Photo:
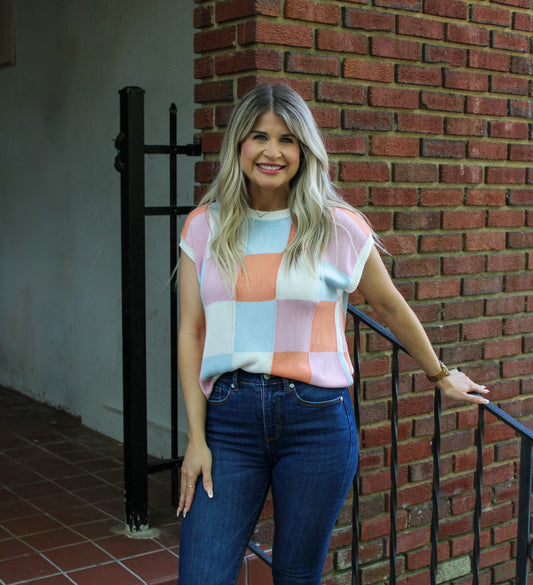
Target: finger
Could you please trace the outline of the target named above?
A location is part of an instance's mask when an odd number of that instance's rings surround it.
[[[472,381],[471,379],[467,378],[470,388],[469,392],[473,392],[478,393],[483,395],[489,393],[489,391],[485,385],[478,384]]]
[[[476,394],[471,394],[469,393],[465,394],[465,400],[466,400],[475,404],[481,405],[485,405],[489,403],[489,400],[483,397]]]
[[[196,480],[189,480],[185,487],[185,502],[183,508],[183,517],[185,518],[187,513],[191,508],[194,497],[196,485]]]
[[[180,485],[180,496],[176,515],[179,516],[185,505],[186,489],[186,482],[184,478],[182,477]]]
[[[187,486],[191,485],[194,486],[196,481],[190,474],[182,470],[180,482],[180,495],[178,507],[177,512],[177,516],[185,509],[187,500],[187,492],[191,489]]]
[[[214,493],[213,490],[213,485],[212,478],[210,470],[204,470],[203,473],[203,486],[209,498],[213,498]]]

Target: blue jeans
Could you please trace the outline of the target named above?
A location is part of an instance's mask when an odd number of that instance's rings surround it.
[[[235,585],[246,548],[271,486],[274,511],[273,580],[275,585],[319,585],[332,531],[349,489],[357,466],[358,444],[354,415],[348,389],[322,388],[283,378],[252,374],[239,370],[224,375],[217,381],[208,404],[206,427],[207,441],[213,456],[212,474],[214,487],[214,498],[208,498],[199,479],[192,507],[183,521],[180,540],[179,585]]]

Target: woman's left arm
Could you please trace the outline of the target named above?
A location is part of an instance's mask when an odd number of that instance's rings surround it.
[[[427,375],[437,375],[441,370],[441,366],[438,358],[420,321],[393,283],[377,249],[374,246],[365,265],[358,289],[374,310],[380,322],[387,326]],[[464,374],[455,369],[450,371],[450,375],[442,378],[436,384],[446,396],[453,400],[481,404],[487,404],[488,400],[471,392],[485,394],[489,392],[484,386],[476,384]]]

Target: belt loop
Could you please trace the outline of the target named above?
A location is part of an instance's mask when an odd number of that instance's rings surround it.
[[[285,392],[289,391],[291,388],[291,380],[287,378],[284,377],[282,378],[283,382],[283,388]]]
[[[233,384],[235,389],[238,390],[239,388],[239,370],[234,370],[233,375]]]

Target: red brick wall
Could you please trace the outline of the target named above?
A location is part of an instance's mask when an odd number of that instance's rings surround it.
[[[386,259],[396,283],[421,318],[442,358],[490,387],[492,400],[532,427],[533,391],[533,229],[532,59],[533,0],[196,0],[195,17],[196,128],[202,136],[204,157],[195,170],[198,197],[212,178],[221,135],[234,101],[259,82],[286,82],[308,101],[323,132],[332,163],[332,173],[348,200],[367,214],[391,256]],[[399,534],[399,583],[421,585],[428,582],[432,419],[432,389],[408,358],[403,358],[400,404]],[[383,580],[387,572],[390,434],[388,424],[390,363],[386,346],[369,333],[362,334],[364,389],[362,437],[362,573],[365,584]],[[448,407],[441,418],[443,431],[440,558],[455,584],[471,583],[468,554],[472,547],[473,474],[475,467],[474,429],[478,419],[476,409]],[[488,421],[485,454],[482,584],[512,582],[517,493],[517,441],[500,423]],[[323,581],[331,585],[349,582],[349,500],[334,535]],[[268,540],[272,527],[266,521],[259,527],[258,538]],[[354,294],[353,303],[365,303]]]

